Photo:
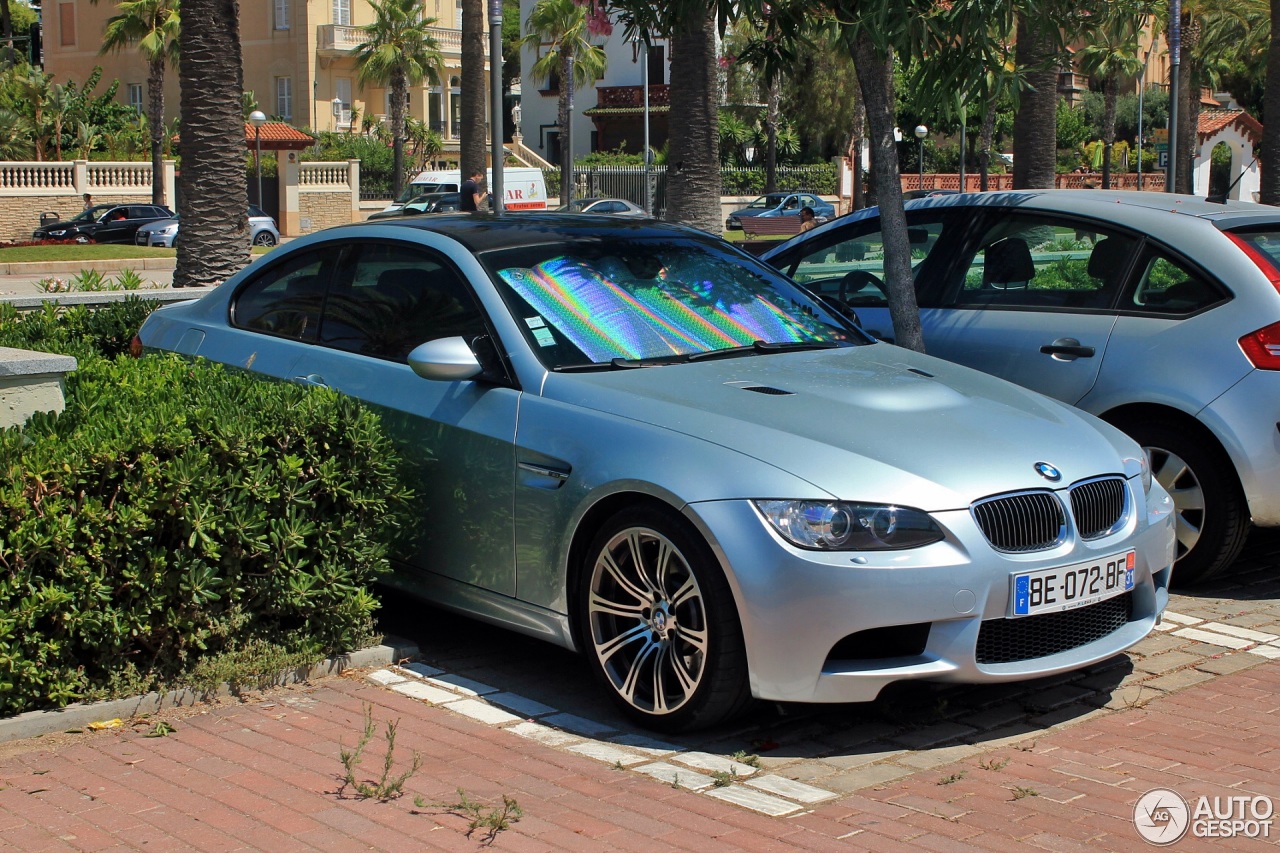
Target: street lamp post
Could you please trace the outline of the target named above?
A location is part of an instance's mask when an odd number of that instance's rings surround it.
[[[516,101],[513,105],[511,111],[511,115],[513,123],[513,144],[515,148],[519,149],[522,143],[521,123],[522,113],[522,108],[520,102]]]
[[[919,181],[917,189],[923,189],[923,176],[924,172],[923,151],[923,142],[928,133],[928,129],[925,125],[921,124],[914,129],[914,134],[918,141],[918,167],[919,169],[918,176]]]
[[[255,130],[255,169],[257,185],[257,205],[262,208],[263,202],[262,177],[260,158],[261,154],[261,128],[268,118],[261,110],[255,110],[249,115],[249,120]]]
[[[343,102],[341,98],[336,97],[331,101],[332,115],[334,120],[333,129],[336,133],[338,129],[339,122],[342,114]]]

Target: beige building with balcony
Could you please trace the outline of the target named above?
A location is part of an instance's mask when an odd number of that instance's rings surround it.
[[[389,89],[361,87],[356,79],[355,48],[365,39],[361,28],[375,20],[369,0],[257,0],[240,4],[240,29],[246,90],[253,92],[261,109],[274,118],[317,131],[359,131],[366,115],[382,121],[389,113]],[[116,3],[105,0],[95,5],[83,0],[46,0],[43,5],[44,69],[58,80],[84,81],[97,65],[103,68],[105,81],[120,80],[119,101],[145,110],[147,66],[136,49],[100,56],[101,36],[107,19],[117,12]],[[430,29],[438,44],[446,67],[443,81],[426,82],[410,91],[409,115],[426,122],[445,139],[445,150],[457,150],[460,117],[461,7],[459,0],[425,0],[426,11],[438,24]],[[177,70],[166,73],[166,121],[179,114]]]

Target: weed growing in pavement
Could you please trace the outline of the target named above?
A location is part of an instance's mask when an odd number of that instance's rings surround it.
[[[1125,709],[1136,709],[1144,707],[1156,696],[1156,690],[1151,690],[1149,695],[1144,696],[1143,692],[1146,688],[1142,685],[1138,685],[1138,692],[1133,698],[1124,700]]]
[[[468,836],[480,828],[487,831],[483,840],[485,844],[491,844],[498,833],[509,828],[511,824],[519,821],[523,816],[523,812],[514,798],[504,794],[501,806],[489,806],[471,801],[463,789],[457,788],[458,802],[450,804],[442,804],[441,807],[469,818]],[[421,797],[415,799],[415,805],[420,808],[425,807]]]
[[[967,774],[967,770],[961,770],[942,778],[936,783],[939,785],[948,785],[953,784],[963,779]]]
[[[358,780],[356,776],[357,768],[361,763],[364,750],[374,735],[376,728],[372,714],[372,706],[365,704],[364,709],[364,726],[363,731],[354,749],[350,750],[340,747],[340,757],[345,773],[339,794],[349,786],[360,796],[384,802],[401,796],[404,783],[421,768],[422,755],[415,750],[410,768],[393,777],[395,742],[398,721],[389,721],[386,726],[386,748],[381,775],[377,781]]]
[[[711,775],[713,782],[713,786],[718,788],[730,786],[738,777],[732,768],[731,770],[712,771]]]
[[[730,756],[732,760],[753,768],[760,769],[760,757],[756,754],[749,754],[742,750],[738,750]]]
[[[983,759],[979,761],[979,768],[988,771],[997,772],[1003,769],[1010,763],[1010,759],[1006,758],[997,758],[993,757],[991,758]]]
[[[679,789],[681,787],[679,774],[677,771],[673,776],[671,787],[675,789]]]
[[[622,771],[626,769],[621,760],[616,760],[613,766],[613,769]]]
[[[165,721],[157,721],[154,726],[153,729],[143,736],[149,738],[166,737],[170,734],[174,733],[176,730],[172,725]]]
[[[1010,789],[1013,794],[1013,800],[1019,800],[1028,797],[1035,797],[1040,795],[1034,788],[1019,786],[1014,786]]]

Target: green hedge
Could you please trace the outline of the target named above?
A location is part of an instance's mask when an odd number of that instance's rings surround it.
[[[315,657],[356,647],[370,637],[376,601],[368,586],[383,570],[409,496],[398,475],[399,462],[375,415],[356,402],[329,391],[268,382],[209,363],[162,356],[108,358],[77,352],[81,365],[67,380],[67,408],[61,415],[37,415],[22,429],[0,431],[0,716],[135,690],[189,683],[202,666],[264,648]],[[84,335],[67,329],[88,322],[108,343],[118,338],[109,329],[131,309],[117,308],[93,320],[75,316],[54,335],[58,351],[83,348]],[[0,324],[0,338],[12,338],[24,323],[11,321]]]

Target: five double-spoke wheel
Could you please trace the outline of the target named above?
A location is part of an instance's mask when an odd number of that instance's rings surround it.
[[[581,605],[583,632],[594,671],[629,715],[650,727],[672,732],[713,724],[739,711],[749,701],[741,628],[727,583],[704,542],[679,515],[647,507],[636,507],[617,514],[601,530],[588,553]]]

